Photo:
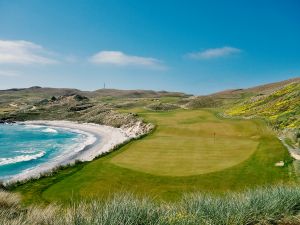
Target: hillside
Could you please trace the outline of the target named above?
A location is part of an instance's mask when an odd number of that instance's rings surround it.
[[[86,94],[90,96],[97,97],[105,97],[124,98],[152,98],[171,97],[184,97],[191,96],[184,93],[178,92],[157,91],[149,90],[127,90],[107,89],[100,89],[95,91],[87,93]]]
[[[80,95],[84,95],[93,98],[109,97],[114,98],[150,98],[173,97],[186,97],[191,96],[184,93],[178,92],[157,91],[147,90],[129,90],[107,89],[100,89],[93,91],[82,91],[77,89],[63,88],[52,88],[35,86],[28,88],[15,88],[4,90],[0,90],[0,97],[1,101],[0,103],[7,102],[14,100],[22,99],[33,100],[41,98],[48,98],[52,96],[59,96],[76,95],[76,94]]]
[[[300,83],[300,77],[281,81],[257,86],[249,88],[243,89],[236,89],[226,90],[214,93],[209,95],[203,96],[199,96],[190,98],[190,99],[186,105],[189,108],[195,109],[200,108],[205,108],[210,107],[214,108],[219,107],[226,107],[231,106],[242,103],[247,100],[248,100],[252,97],[261,96],[266,96],[272,93],[285,87],[286,85],[294,83]]]
[[[282,81],[271,83],[266,84],[248,88],[242,89],[237,89],[227,90],[215,93],[210,96],[214,96],[227,97],[239,96],[247,94],[259,95],[264,94],[269,94],[284,87],[285,86],[292,83],[296,83],[300,82],[300,78],[298,77],[296,78],[294,78]]]
[[[0,90],[0,119],[18,120],[35,119],[67,119],[71,120],[78,119],[85,121],[99,123],[118,127],[133,120],[136,120],[132,114],[120,114],[112,109],[129,108],[139,106],[145,106],[154,102],[175,101],[178,99],[184,99],[190,96],[186,94],[177,92],[142,90],[127,90],[105,89],[101,89],[94,91],[81,91],[76,89],[58,88],[44,88],[36,86],[29,88]]]
[[[282,82],[283,86],[277,85],[272,86],[270,85],[261,86],[257,88],[249,89],[256,91],[256,95],[246,98],[242,101],[240,103],[231,105],[225,110],[225,114],[228,116],[248,118],[263,118],[270,124],[285,141],[288,144],[294,148],[299,148],[300,144],[300,79],[295,79],[290,82]]]
[[[250,98],[235,106],[231,107],[226,111],[229,115],[234,116],[255,117],[253,116],[266,118],[276,129],[292,128],[296,128],[300,126],[300,82],[294,82],[267,94],[260,94]]]

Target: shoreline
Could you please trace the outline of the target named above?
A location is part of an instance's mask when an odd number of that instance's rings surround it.
[[[104,125],[100,125],[92,123],[78,123],[80,122],[53,120],[55,121],[43,120],[38,120],[36,121],[32,121],[18,122],[18,124],[25,125],[33,125],[48,126],[53,128],[57,128],[64,129],[69,131],[83,134],[87,136],[86,141],[81,149],[76,151],[68,152],[68,154],[62,154],[46,163],[41,164],[33,168],[25,170],[21,173],[15,175],[4,181],[3,180],[4,184],[11,184],[20,181],[25,181],[33,178],[37,179],[44,174],[51,171],[60,166],[71,165],[78,161],[91,161],[97,157],[112,150],[115,147],[133,138],[135,138],[140,135],[138,135],[129,131],[128,129],[116,128]]]

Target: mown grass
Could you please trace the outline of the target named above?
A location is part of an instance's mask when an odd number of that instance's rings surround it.
[[[194,111],[193,114],[199,116],[195,118],[181,115],[184,120],[185,124],[179,119],[181,113],[185,114],[185,111],[178,111],[174,112],[175,118],[168,120],[171,113],[151,112],[139,109],[140,114],[145,120],[153,122],[158,125],[155,131],[148,136],[140,140],[133,141],[108,155],[90,162],[75,166],[58,173],[53,176],[40,179],[36,181],[32,181],[20,186],[14,187],[13,191],[22,193],[25,203],[40,202],[52,202],[58,201],[66,203],[69,202],[71,197],[75,200],[85,198],[97,198],[106,199],[118,192],[123,191],[129,191],[141,197],[148,196],[159,202],[164,201],[177,201],[181,199],[184,194],[202,190],[200,191],[218,194],[230,191],[240,191],[252,187],[277,184],[288,184],[294,182],[294,177],[293,170],[290,166],[291,159],[287,151],[273,134],[269,132],[265,125],[258,121],[245,121],[245,124],[237,120],[225,120],[218,123],[219,128],[225,122],[224,136],[228,135],[229,139],[237,128],[241,133],[241,139],[254,136],[257,144],[255,151],[242,160],[237,156],[231,156],[239,159],[233,165],[218,171],[200,174],[185,176],[178,176],[174,173],[172,176],[160,175],[148,173],[144,170],[123,167],[114,162],[115,158],[136,150],[136,146],[152,138],[160,132],[160,123],[165,120],[171,125],[177,123],[177,126],[188,127],[199,124],[198,133],[208,134],[211,130],[205,133],[206,129],[201,127],[202,121],[208,121],[212,118],[217,121],[212,113],[207,111]],[[177,162],[178,168],[174,168],[180,173],[180,170],[189,171],[183,166],[186,166]],[[275,162],[284,161],[285,167],[275,167]],[[226,121],[230,124],[235,124],[238,128],[230,125],[226,125]],[[173,129],[167,129],[162,132],[168,132]],[[235,154],[243,154],[243,152],[238,152]],[[182,134],[183,138],[185,133],[183,130]],[[146,161],[146,158],[139,159]],[[193,136],[193,131],[189,133]],[[173,139],[175,144],[177,139]],[[221,157],[217,156],[221,162]],[[248,128],[247,125],[253,125]]]
[[[42,196],[43,191],[45,190],[56,183],[75,173],[81,169],[84,168],[82,167],[88,163],[86,162],[79,162],[73,165],[62,166],[53,170],[48,173],[44,174],[39,178],[33,178],[26,181],[18,182],[11,184],[3,186],[4,189],[9,190],[19,190],[19,191],[22,195],[22,199],[24,203],[32,203],[32,202],[40,204],[47,204],[50,202],[45,199]]]
[[[247,159],[256,150],[260,137],[268,134],[268,130],[259,130],[263,126],[259,122],[242,120],[226,120],[216,117],[213,113],[203,110],[177,110],[177,111],[157,113],[144,112],[142,116],[148,121],[157,124],[156,132],[140,141],[134,143],[124,151],[111,159],[111,162],[119,166],[148,173],[157,175],[176,176],[185,176],[196,175],[218,171],[231,167]]]
[[[0,192],[0,224],[29,225],[58,225],[62,224],[91,225],[113,225],[117,224],[128,225],[168,225],[192,225],[196,224],[213,225],[241,225],[260,224],[269,225],[279,224],[284,225],[299,224],[300,220],[300,187],[288,187],[278,186],[246,191],[242,193],[232,193],[217,197],[208,194],[196,193],[185,195],[178,203],[158,203],[148,198],[139,198],[131,194],[116,194],[106,202],[97,199],[77,201],[64,206],[56,204],[51,204],[46,207],[32,205],[28,207],[22,207],[19,203],[19,197],[5,192]]]

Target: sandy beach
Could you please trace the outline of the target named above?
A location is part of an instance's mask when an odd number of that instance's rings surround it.
[[[9,183],[24,180],[31,178],[38,178],[42,174],[48,172],[61,165],[73,164],[76,160],[85,161],[91,161],[96,157],[111,150],[116,146],[136,136],[135,135],[127,131],[120,128],[116,128],[108,126],[89,123],[82,123],[66,121],[48,121],[40,120],[38,121],[31,121],[21,122],[20,124],[31,126],[40,125],[47,126],[51,129],[52,128],[60,128],[73,131],[77,133],[81,133],[87,136],[86,141],[79,146],[81,147],[73,150],[75,151],[68,152],[59,156],[48,162],[40,165],[34,168],[23,171],[22,173],[14,176],[5,183]]]

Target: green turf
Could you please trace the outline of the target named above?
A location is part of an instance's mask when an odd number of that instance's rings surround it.
[[[142,139],[131,142],[113,153],[89,163],[81,164],[61,173],[19,186],[14,190],[22,193],[26,202],[47,201],[67,201],[71,198],[86,197],[101,197],[105,198],[116,192],[129,191],[141,195],[149,195],[159,200],[173,201],[179,199],[184,193],[196,191],[221,192],[233,190],[239,190],[260,185],[268,185],[293,182],[294,176],[291,167],[287,164],[283,167],[274,167],[275,163],[282,160],[286,162],[290,161],[289,154],[279,141],[261,121],[246,121],[223,119],[218,119],[212,112],[205,110],[186,111],[182,110],[170,112],[150,112],[145,110],[138,109],[134,111],[147,120],[157,124],[157,128],[153,133]],[[216,141],[212,140],[214,131],[216,135]],[[212,149],[212,153],[204,148]],[[187,152],[191,156],[185,156]]]
[[[131,169],[156,175],[183,176],[195,175],[218,171],[235,165],[247,159],[256,149],[261,135],[265,135],[265,132],[260,132],[258,124],[252,121],[245,121],[223,120],[218,118],[213,114],[207,111],[192,110],[186,111],[177,111],[161,113],[145,113],[144,117],[154,123],[159,124],[154,134],[142,140],[131,145],[127,150],[111,159],[111,162],[117,165]]]

